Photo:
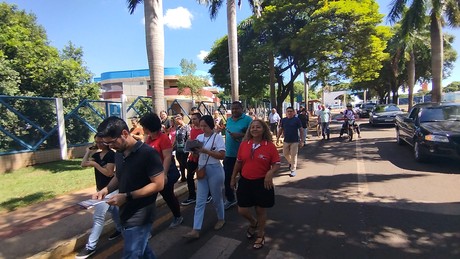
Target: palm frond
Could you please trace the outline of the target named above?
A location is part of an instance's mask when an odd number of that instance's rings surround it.
[[[391,4],[390,4],[392,7],[388,15],[388,20],[392,23],[396,22],[401,18],[405,8],[407,0],[393,0]]]
[[[131,15],[132,14],[133,14],[138,4],[142,3],[144,1],[142,0],[127,0],[128,8],[128,9]]]
[[[444,12],[447,19],[446,19],[449,26],[455,27],[460,25],[460,1],[458,0],[449,0],[451,1],[447,1],[446,4]]]

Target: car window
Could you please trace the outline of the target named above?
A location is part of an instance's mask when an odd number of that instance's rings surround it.
[[[420,118],[420,122],[438,121],[451,120],[460,120],[460,107],[458,106],[442,106],[440,107],[432,107],[424,109],[422,113]]]
[[[418,114],[420,109],[418,108],[414,108],[411,112],[409,116],[409,118],[413,119],[414,120],[415,120]]]
[[[387,106],[377,106],[374,111],[375,112],[383,112],[396,111],[400,111],[400,110],[397,106],[391,105]]]

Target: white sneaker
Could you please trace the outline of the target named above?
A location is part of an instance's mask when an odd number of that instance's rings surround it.
[[[296,172],[295,171],[291,171],[290,175],[288,176],[293,177],[297,176],[296,175]]]

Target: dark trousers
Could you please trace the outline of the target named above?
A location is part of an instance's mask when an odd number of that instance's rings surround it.
[[[176,150],[176,158],[179,164],[179,169],[181,174],[181,178],[184,179],[186,178],[186,169],[187,165],[188,153],[182,152],[177,152]]]
[[[276,123],[270,123],[270,129],[273,135],[276,136],[277,134],[277,128],[278,124]]]
[[[181,216],[180,205],[178,200],[174,192],[174,185],[177,180],[175,181],[169,181],[169,178],[168,181],[164,187],[164,188],[160,193],[168,206],[175,217],[179,217]]]
[[[187,160],[187,184],[189,195],[190,196],[188,198],[192,199],[196,199],[196,191],[194,178],[195,172],[198,166],[198,162],[194,162],[189,160],[188,162]]]
[[[234,191],[230,186],[230,184],[231,178],[236,161],[236,157],[225,157],[223,163],[224,170],[225,174],[225,194],[227,201],[232,202],[235,200],[235,195]]]

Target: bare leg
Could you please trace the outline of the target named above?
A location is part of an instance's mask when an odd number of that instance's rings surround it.
[[[259,249],[263,247],[265,243],[265,235],[266,217],[267,219],[266,212],[266,208],[256,207],[256,212],[258,224],[257,227],[257,237],[254,243],[253,248],[255,249]]]

